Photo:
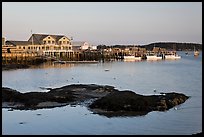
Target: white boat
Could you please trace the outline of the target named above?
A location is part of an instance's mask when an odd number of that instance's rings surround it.
[[[199,55],[199,51],[194,51],[194,56],[198,56]]]
[[[150,53],[146,55],[146,60],[162,60],[162,56],[160,56],[156,54],[155,54]]]
[[[171,59],[169,60],[181,59],[181,56],[177,55],[179,54],[174,53],[172,54],[171,52],[170,54],[166,54],[165,57],[165,59],[168,59],[166,60]]]
[[[199,51],[196,51],[195,49],[195,45],[194,47],[194,56],[198,56],[199,55]]]
[[[136,57],[132,55],[127,55],[129,56],[124,56],[124,61],[137,61],[141,60],[141,57]]]
[[[147,56],[147,60],[162,60],[162,57],[155,55],[147,55],[146,58]]]
[[[142,60],[142,57],[135,57],[135,60],[138,61]]]

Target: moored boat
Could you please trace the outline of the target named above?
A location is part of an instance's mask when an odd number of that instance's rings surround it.
[[[151,61],[156,60],[162,60],[162,56],[161,56],[157,54],[149,53],[146,55],[146,60],[153,60]]]
[[[198,56],[199,55],[199,51],[194,51],[194,56]]]
[[[198,56],[199,55],[199,51],[195,50],[195,45],[194,48],[194,56]]]
[[[180,59],[182,57],[177,54],[175,53],[177,52],[173,52],[171,53],[165,54],[165,59],[169,60],[167,59],[174,59],[172,60],[176,59]]]
[[[139,57],[136,57],[132,55],[126,55],[128,56],[124,56],[124,61],[139,61],[143,58]]]

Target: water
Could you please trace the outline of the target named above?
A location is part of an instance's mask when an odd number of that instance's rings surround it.
[[[178,135],[183,134],[188,135],[200,132],[202,131],[202,51],[198,58],[195,58],[192,53],[186,57],[185,52],[179,52],[177,53],[183,57],[179,60],[160,61],[124,62],[120,61],[116,62],[112,62],[92,64],[60,64],[56,65],[52,64],[44,64],[35,68],[14,70],[2,71],[2,86],[12,88],[24,93],[30,91],[47,91],[40,88],[41,87],[46,87],[54,88],[72,84],[88,84],[111,85],[121,90],[125,90],[128,89],[140,94],[146,95],[150,95],[154,94],[153,90],[155,89],[160,92],[169,92],[173,91],[183,93],[191,97],[184,103],[178,106],[177,105],[178,110],[170,109],[169,111],[161,112],[156,111],[148,113],[147,115],[134,117],[117,117],[109,118],[95,114],[88,110],[87,107],[79,105],[75,107],[67,106],[48,109],[30,110],[24,111],[20,110],[8,111],[8,109],[2,109],[2,134],[23,134],[38,135],[42,134],[51,135],[62,135],[66,134],[73,135],[133,135],[159,135],[163,134],[172,135]],[[104,71],[108,69],[110,71]]]

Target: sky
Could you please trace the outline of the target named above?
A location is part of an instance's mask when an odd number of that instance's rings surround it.
[[[127,2],[48,2],[2,2],[2,36],[6,38],[6,40],[28,40],[32,33],[64,35],[68,37],[73,37],[73,41],[86,41],[94,45],[98,45],[103,44],[107,45],[126,44],[142,45],[157,42],[185,42],[198,43],[202,44],[202,2]]]

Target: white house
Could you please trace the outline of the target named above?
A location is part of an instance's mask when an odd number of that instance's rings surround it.
[[[97,46],[95,45],[91,45],[90,48],[92,50],[97,50]]]
[[[89,49],[90,46],[88,42],[82,41],[73,41],[72,44],[73,50],[84,50]]]

